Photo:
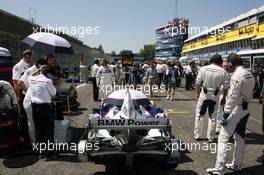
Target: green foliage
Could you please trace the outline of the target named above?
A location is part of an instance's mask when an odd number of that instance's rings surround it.
[[[155,53],[155,45],[153,44],[147,44],[149,45],[144,45],[144,48],[142,49],[140,49],[139,55],[143,57],[148,58],[154,57]]]
[[[104,50],[102,45],[100,44],[98,48],[98,51],[102,53],[104,53]]]
[[[115,56],[116,54],[115,50],[114,52],[113,50],[110,54],[111,56]]]

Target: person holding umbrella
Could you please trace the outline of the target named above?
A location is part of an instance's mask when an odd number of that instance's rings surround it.
[[[52,53],[48,53],[46,57],[44,59],[46,63],[46,65],[55,65],[55,57]]]

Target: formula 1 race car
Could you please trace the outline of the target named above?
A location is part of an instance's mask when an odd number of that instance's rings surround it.
[[[175,168],[180,158],[179,141],[173,138],[171,134],[171,129],[170,122],[162,109],[158,108],[150,102],[148,98],[140,91],[131,90],[128,88],[125,90],[116,91],[109,95],[104,101],[100,109],[93,109],[93,114],[90,114],[90,118],[87,127],[87,139],[80,141],[78,146],[79,152],[83,156],[94,163],[106,165],[106,170],[107,174],[122,174],[134,167],[135,162],[139,159],[144,159],[148,161],[152,160],[171,168]]]

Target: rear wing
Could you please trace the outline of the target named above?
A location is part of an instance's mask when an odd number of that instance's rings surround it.
[[[169,129],[171,128],[169,119],[167,118],[151,118],[147,119],[89,119],[89,122],[88,127],[91,129],[120,129],[118,130],[127,129]]]

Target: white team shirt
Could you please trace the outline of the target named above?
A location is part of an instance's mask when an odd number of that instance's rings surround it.
[[[92,77],[96,77],[97,76],[97,72],[99,67],[97,64],[94,64],[91,68],[92,73]]]
[[[30,76],[28,80],[29,86],[29,94],[31,98],[31,102],[34,103],[40,104],[47,103],[51,103],[51,97],[56,95],[56,89],[54,85],[53,84],[52,80],[49,79],[42,74],[35,76]]]
[[[37,65],[34,65],[32,66],[26,70],[20,79],[21,82],[22,80],[28,89],[29,84],[28,86],[28,80],[29,76],[30,76],[39,69],[35,66]]]
[[[27,63],[22,59],[13,67],[12,72],[12,79],[15,80],[20,80],[20,79],[24,73],[30,66],[31,65]]]
[[[165,69],[164,66],[160,65],[162,64],[158,64],[156,65],[157,73],[164,73]]]
[[[109,66],[106,67],[100,66],[97,71],[97,76],[96,76],[98,84],[99,82],[100,84],[101,85],[112,85],[114,82],[114,74],[112,68]]]
[[[220,86],[221,88],[222,84],[224,89],[228,89],[229,85],[229,75],[222,67],[212,64],[211,64],[201,68],[197,76],[197,84],[202,84],[203,87],[207,88],[208,91],[207,96],[210,97],[208,96],[215,98],[213,94],[218,89],[220,92]],[[218,94],[219,96],[219,93]]]
[[[185,73],[188,74],[192,74],[193,70],[192,72],[192,69],[190,65],[187,65],[186,68],[185,72],[186,71]]]

